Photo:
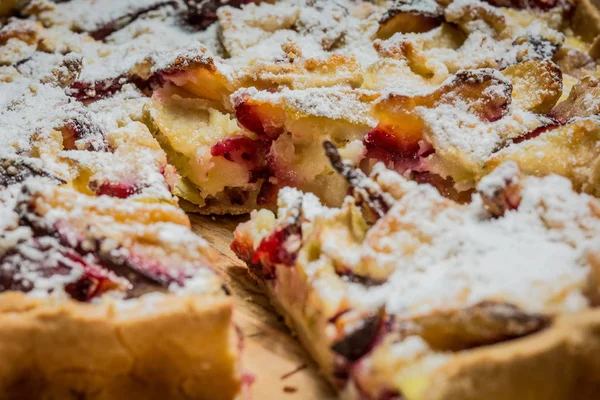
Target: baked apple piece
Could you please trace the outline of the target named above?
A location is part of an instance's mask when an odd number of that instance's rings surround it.
[[[427,398],[428,393],[445,393],[446,386],[438,383],[458,365],[470,359],[469,368],[477,369],[489,361],[488,352],[523,351],[528,336],[554,328],[554,323],[575,310],[582,311],[590,308],[587,296],[592,265],[586,258],[600,229],[597,198],[573,192],[568,179],[554,175],[536,179],[520,172],[516,163],[504,164],[480,182],[472,203],[462,205],[445,198],[429,185],[416,184],[378,163],[370,177],[362,176],[334,156],[333,163],[360,188],[374,188],[391,205],[372,223],[367,220],[355,198],[349,196],[340,208],[326,208],[312,195],[288,188],[280,190],[278,215],[264,209],[253,213],[250,221],[239,225],[231,248],[243,258],[333,384],[349,398]],[[487,396],[498,396],[504,388],[487,387],[478,389]],[[502,370],[515,368],[513,363],[496,364]],[[372,200],[374,192],[362,191]]]

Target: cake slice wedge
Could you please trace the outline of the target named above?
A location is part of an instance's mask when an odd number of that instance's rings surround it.
[[[239,364],[241,338],[232,320],[233,304],[222,288],[222,281],[215,267],[217,256],[205,241],[191,231],[188,217],[175,204],[137,201],[105,195],[95,196],[86,195],[46,177],[36,177],[10,186],[0,194],[0,356],[4,361],[0,371],[0,398],[11,399],[167,399],[235,399],[244,390],[244,375]]]
[[[459,204],[440,195],[432,186],[412,182],[378,163],[369,177],[340,158],[332,144],[325,145],[333,166],[351,185],[352,193],[339,208],[324,207],[315,196],[289,188],[280,190],[277,215],[265,209],[252,214],[251,220],[237,227],[232,248],[244,261],[322,369],[325,377],[349,399],[492,399],[523,398],[533,393],[542,398],[566,399],[586,393],[583,398],[593,398],[597,385],[594,380],[598,371],[586,366],[600,353],[600,314],[593,308],[597,303],[597,257],[600,250],[600,202],[591,196],[574,192],[568,179],[554,175],[540,178],[523,175],[515,163],[505,163],[481,180],[470,204]],[[563,366],[569,364],[576,373],[564,374]]]

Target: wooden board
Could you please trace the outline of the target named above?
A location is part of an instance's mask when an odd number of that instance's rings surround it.
[[[222,255],[222,263],[217,266],[225,272],[227,284],[235,298],[236,314],[236,323],[241,329],[245,337],[243,359],[244,367],[256,377],[252,390],[253,399],[260,400],[280,399],[301,400],[316,399],[323,400],[336,399],[334,392],[324,379],[319,375],[317,367],[293,336],[282,320],[275,312],[257,284],[248,274],[244,263],[237,259],[229,248],[233,236],[232,232],[239,223],[247,220],[248,216],[230,217],[217,217],[190,215],[194,231],[202,236],[214,246]]]

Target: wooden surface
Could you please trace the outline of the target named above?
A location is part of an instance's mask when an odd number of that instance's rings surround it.
[[[194,231],[201,235],[215,247],[223,256],[223,262],[218,267],[225,271],[227,284],[235,298],[236,312],[236,323],[242,330],[245,338],[243,359],[244,367],[256,377],[252,390],[253,400],[290,399],[307,400],[312,399],[327,400],[336,398],[333,391],[319,374],[315,365],[290,332],[280,317],[276,314],[259,287],[248,274],[244,263],[237,259],[228,247],[233,237],[232,233],[237,224],[246,220],[247,216],[234,217],[190,215]]]

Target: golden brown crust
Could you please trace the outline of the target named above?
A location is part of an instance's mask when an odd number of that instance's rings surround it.
[[[136,304],[129,307],[110,302],[92,305],[67,301],[54,304],[46,300],[35,299],[21,293],[8,292],[0,295],[0,356],[3,361],[0,366],[0,398],[13,399],[81,399],[106,400],[167,399],[234,399],[241,385],[237,363],[238,339],[232,322],[232,301],[224,296],[168,296],[160,298],[136,300]]]
[[[470,351],[456,358],[436,374],[429,389],[424,396],[426,400],[515,399],[543,399],[547,400],[572,399],[596,399],[600,389],[600,315],[600,311],[592,311],[558,317],[552,327],[540,333],[515,341]]]

